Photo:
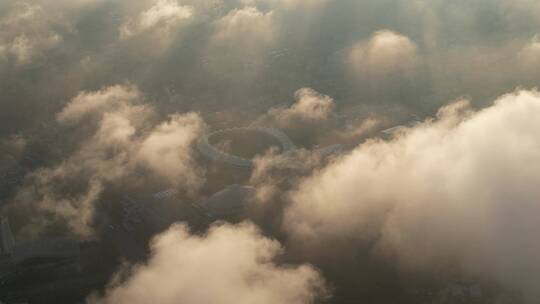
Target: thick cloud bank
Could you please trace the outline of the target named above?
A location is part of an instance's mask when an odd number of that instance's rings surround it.
[[[152,256],[147,264],[136,266],[131,277],[124,283],[111,286],[103,299],[91,299],[89,303],[171,303],[246,304],[250,303],[269,304],[307,304],[324,295],[324,281],[316,270],[309,265],[291,266],[278,266],[273,261],[282,250],[278,242],[263,237],[253,225],[244,223],[238,226],[225,225],[212,227],[205,236],[191,235],[185,226],[178,224],[156,237],[152,243]]]
[[[142,205],[153,194],[171,188],[178,206],[188,207],[232,184],[255,185],[259,200],[244,214],[271,236],[289,241],[285,259],[314,262],[335,287],[335,303],[345,303],[352,298],[379,303],[400,301],[379,301],[371,298],[377,288],[385,289],[379,294],[394,295],[392,284],[399,279],[393,260],[410,270],[440,269],[446,282],[462,277],[490,285],[491,279],[535,296],[540,269],[536,259],[540,246],[533,236],[538,228],[538,92],[521,91],[493,100],[520,87],[531,88],[540,84],[540,0],[415,0],[75,0],[0,0],[0,149],[7,155],[0,155],[0,198],[17,238],[66,235],[84,238],[110,235],[103,229],[120,220],[126,194]],[[251,125],[274,127],[286,133],[298,149],[287,154],[276,150],[256,159],[253,173],[199,157],[192,147],[206,127],[215,130]],[[438,117],[394,134],[394,139],[364,141],[386,128],[434,115],[441,105],[465,95],[471,106],[462,101],[441,110]],[[231,151],[258,150],[257,146],[236,137],[230,141]],[[208,224],[192,211],[180,214],[197,229]],[[373,266],[372,258],[392,258]],[[182,240],[190,242],[199,238],[187,235]],[[206,244],[211,240],[204,236],[199,242]]]
[[[540,244],[535,233],[540,229],[540,127],[540,93],[536,91],[518,91],[499,98],[491,107],[478,111],[472,110],[466,101],[458,101],[440,110],[436,119],[428,120],[413,128],[400,130],[391,141],[372,140],[362,144],[349,155],[303,182],[297,191],[291,195],[292,204],[286,212],[284,227],[291,235],[291,244],[301,244],[314,252],[343,249],[364,239],[378,239],[378,249],[386,255],[395,257],[403,266],[415,269],[432,269],[457,266],[466,274],[487,277],[538,298],[540,276]]]

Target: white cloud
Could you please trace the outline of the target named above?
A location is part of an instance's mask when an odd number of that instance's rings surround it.
[[[253,80],[263,69],[268,50],[276,43],[278,31],[278,25],[275,19],[273,11],[263,12],[254,7],[243,7],[245,8],[231,10],[227,15],[219,19],[214,22],[214,33],[211,35],[207,49],[204,57],[212,59],[212,65],[208,67],[214,74],[224,77],[245,80]]]
[[[273,16],[273,12],[269,12],[265,13],[260,11],[254,7],[246,7],[241,9],[236,9],[217,21],[216,28],[216,32],[213,39],[217,42],[233,46],[240,42],[240,47],[256,48],[261,44],[269,44],[274,41],[275,35]]]
[[[32,4],[22,1],[17,1],[8,6],[7,13],[4,18],[0,18],[0,55],[5,58],[12,58],[15,63],[20,65],[30,63],[39,58],[46,52],[54,48],[60,44],[63,39],[60,34],[53,30],[53,26],[66,30],[68,26],[57,18],[48,15],[39,4]]]
[[[269,115],[281,123],[286,125],[294,121],[300,120],[315,121],[319,121],[327,119],[330,115],[335,105],[333,99],[326,95],[321,94],[310,88],[303,88],[295,91],[295,98],[296,100],[294,104],[287,108],[277,108],[269,110]]]
[[[292,245],[308,248],[306,252],[323,254],[327,251],[344,252],[346,248],[367,239],[379,239],[378,246],[382,252],[397,259],[403,266],[427,270],[449,266],[461,269],[470,275],[479,275],[524,292],[534,299],[539,297],[540,265],[537,258],[540,253],[540,246],[533,231],[540,229],[540,206],[538,202],[540,177],[540,94],[536,91],[518,91],[498,99],[493,106],[480,111],[472,111],[466,101],[460,101],[442,109],[435,120],[429,120],[411,129],[404,129],[391,141],[368,141],[357,148],[349,155],[305,180],[291,196],[292,205],[286,212],[284,228],[290,233]]]
[[[350,51],[348,59],[351,65],[352,71],[356,77],[377,78],[391,76],[395,74],[406,75],[413,71],[418,62],[416,45],[408,38],[398,33],[387,30],[382,30],[373,34],[369,41],[361,41],[355,44]]]
[[[141,96],[141,92],[135,87],[131,85],[115,85],[102,90],[91,92],[81,92],[68,103],[57,115],[57,120],[61,123],[77,123],[87,115],[98,114],[109,111],[127,107],[137,101]]]
[[[326,95],[321,94],[312,89],[308,88],[304,88],[299,90],[295,93],[296,103],[286,110],[284,114],[289,115],[303,117],[307,119],[319,120],[328,118],[329,115],[333,109],[334,106],[334,102],[332,98]]]
[[[158,35],[164,39],[169,39],[169,37],[174,31],[178,27],[188,21],[193,17],[194,10],[192,6],[181,5],[175,0],[156,0],[150,8],[140,13],[139,16],[134,19],[128,19],[120,28],[120,37],[124,39],[132,36],[150,32],[154,35]]]
[[[527,69],[537,69],[540,65],[540,35],[535,35],[522,49],[519,54],[519,57]]]
[[[241,2],[246,5],[251,6],[258,4],[265,4],[270,6],[275,9],[283,9],[287,10],[296,9],[301,9],[303,10],[317,8],[323,4],[328,2],[328,0],[242,0]]]
[[[184,115],[176,114],[171,116],[168,121],[163,122],[152,130],[149,136],[144,139],[141,144],[137,156],[138,160],[150,168],[177,184],[186,185],[187,190],[197,190],[198,186],[202,183],[199,170],[193,166],[191,147],[193,143],[203,131],[204,124],[201,118],[197,114],[192,113]]]
[[[279,0],[279,2],[287,7],[311,7],[315,6],[320,5],[328,1],[329,0]]]
[[[176,225],[155,238],[152,243],[152,256],[146,264],[134,267],[132,276],[125,282],[118,285],[113,283],[103,299],[90,298],[89,303],[146,303],[153,302],[165,304],[171,303],[246,304],[256,303],[261,304],[302,304],[313,303],[315,299],[324,294],[324,282],[319,273],[309,265],[291,266],[277,266],[273,261],[283,250],[278,242],[263,237],[253,225],[244,223],[238,226],[225,225],[215,226],[204,236],[191,235],[185,225]]]
[[[33,51],[31,44],[30,46],[30,41],[26,36],[22,35],[17,37],[7,46],[7,49],[9,49],[11,53],[15,55],[18,62],[28,62],[30,58]]]
[[[203,181],[202,172],[196,166],[192,157],[192,144],[203,129],[202,119],[196,114],[175,114],[153,128],[155,115],[153,108],[143,103],[143,95],[134,85],[116,85],[93,92],[82,92],[72,99],[57,116],[59,123],[77,127],[86,126],[92,133],[79,139],[80,147],[62,162],[56,166],[39,169],[31,174],[31,180],[20,189],[15,199],[16,207],[29,208],[47,213],[64,220],[74,233],[86,238],[93,234],[92,223],[95,207],[106,185],[130,178],[137,168],[147,168],[151,176],[163,179],[189,192],[196,191]],[[61,190],[61,185],[74,184],[73,188],[86,188],[78,194],[67,193]],[[37,228],[32,221],[27,228],[32,234],[50,224],[44,220],[38,222]]]

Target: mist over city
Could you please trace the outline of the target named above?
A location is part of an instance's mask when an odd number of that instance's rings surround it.
[[[315,304],[381,303],[442,304],[448,303],[531,304],[540,302],[540,103],[540,1],[533,0],[13,0],[0,0],[0,303]]]

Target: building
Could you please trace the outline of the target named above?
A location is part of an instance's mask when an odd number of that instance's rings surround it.
[[[9,222],[7,218],[3,216],[0,220],[0,239],[1,237],[0,244],[0,255],[3,257],[11,257],[13,250],[14,244],[14,240]]]
[[[39,239],[20,243],[15,242],[11,230],[8,219],[3,216],[0,220],[0,245],[1,249],[0,270],[0,299],[9,303],[17,303],[22,300],[33,298],[32,303],[51,303],[44,297],[54,297],[72,291],[77,288],[87,287],[88,284],[81,269],[81,251],[80,242],[72,239],[60,238]],[[77,286],[73,288],[73,283],[79,279]]]
[[[234,184],[227,187],[211,196],[197,205],[207,216],[213,219],[225,219],[240,217],[246,210],[255,200],[256,191],[253,187]]]
[[[249,168],[253,167],[254,163],[252,159],[241,157],[224,152],[211,145],[210,138],[223,135],[224,134],[229,134],[245,132],[254,132],[259,133],[264,136],[268,136],[276,140],[279,144],[282,154],[295,149],[295,146],[286,134],[276,129],[261,127],[248,127],[246,128],[234,128],[216,131],[205,136],[200,139],[197,144],[197,147],[200,153],[212,161],[218,161],[237,167]]]

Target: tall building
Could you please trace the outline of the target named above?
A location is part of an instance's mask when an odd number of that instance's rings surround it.
[[[13,252],[14,240],[9,221],[7,217],[2,217],[0,220],[0,230],[1,228],[0,235],[0,254],[2,257],[7,256],[11,256],[12,252]]]

